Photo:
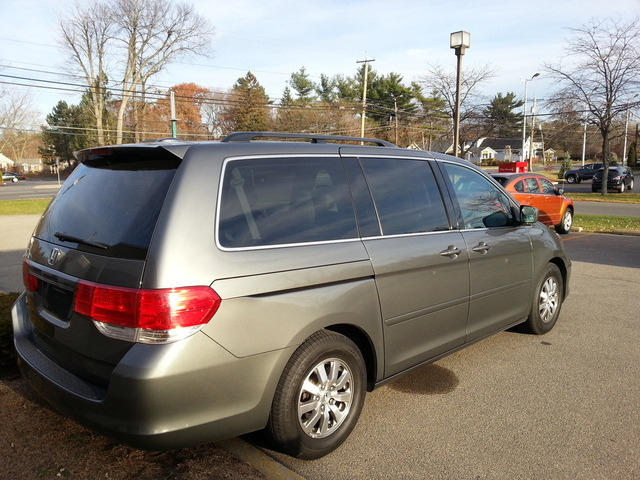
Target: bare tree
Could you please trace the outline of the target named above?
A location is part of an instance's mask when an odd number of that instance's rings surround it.
[[[25,146],[25,141],[32,142],[26,131],[31,127],[35,125],[37,120],[37,113],[33,106],[30,93],[10,90],[6,88],[0,88],[0,151],[10,152],[14,157],[24,150]]]
[[[113,23],[109,20],[109,8],[107,4],[95,1],[91,3],[77,1],[74,6],[73,12],[68,18],[59,18],[59,34],[58,41],[70,55],[71,63],[79,69],[87,85],[96,127],[98,143],[105,144],[104,120],[105,104],[107,96],[107,46],[114,34],[115,30]]]
[[[196,13],[192,6],[184,4],[173,5],[169,0],[114,0],[113,10],[111,19],[118,29],[116,39],[126,59],[124,65],[121,86],[121,101],[118,112],[117,125],[117,143],[122,143],[124,113],[128,102],[138,87],[143,87],[151,77],[164,69],[167,64],[184,54],[203,54],[207,49],[213,30],[208,21]]]
[[[556,98],[573,100],[586,107],[589,113],[589,122],[598,127],[602,138],[602,154],[605,171],[603,175],[602,196],[607,194],[608,163],[610,156],[610,137],[615,119],[626,113],[628,109],[640,105],[640,18],[639,17],[627,23],[609,18],[603,20],[593,19],[588,23],[579,28],[571,29],[573,35],[567,47],[568,65],[556,65],[546,64],[545,68],[551,77],[555,79],[560,87]]]
[[[485,99],[477,92],[482,85],[495,76],[492,67],[488,65],[480,68],[469,68],[464,70],[462,76],[460,96],[460,121],[462,125],[471,118],[480,113],[479,104]],[[446,69],[439,65],[428,65],[428,74],[420,79],[419,83],[425,87],[428,91],[433,91],[445,101],[447,111],[452,120],[455,116],[456,102],[456,72],[453,70]]]
[[[117,79],[121,96],[118,106],[116,129],[116,143],[121,144],[123,139],[124,117],[130,101],[139,90],[144,94],[148,81],[170,63],[185,55],[194,54],[203,54],[207,51],[214,28],[188,4],[176,4],[170,0],[97,0],[88,6],[76,5],[75,13],[59,20],[61,34],[59,39],[62,46],[69,52],[71,59],[83,74],[90,90],[99,137],[103,122],[103,113],[107,79]]]

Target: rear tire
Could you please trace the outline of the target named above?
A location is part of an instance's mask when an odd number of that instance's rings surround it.
[[[541,335],[550,331],[554,326],[557,320],[562,306],[564,289],[563,284],[563,277],[557,265],[549,263],[540,276],[536,285],[533,298],[531,311],[527,320],[522,326],[522,330],[532,334]]]
[[[618,188],[619,192],[619,193],[623,193],[625,191],[625,187],[624,183],[621,183],[620,187]]]
[[[366,366],[358,348],[349,338],[334,332],[321,330],[309,337],[294,353],[287,364],[277,387],[266,432],[278,449],[294,457],[305,459],[314,459],[326,455],[344,442],[355,426],[363,406],[366,388]]]
[[[577,179],[575,175],[568,175],[566,179],[569,184],[577,183]]]

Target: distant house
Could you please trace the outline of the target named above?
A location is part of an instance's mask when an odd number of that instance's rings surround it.
[[[474,163],[479,163],[484,160],[494,159],[498,163],[522,161],[529,156],[531,136],[526,139],[524,147],[526,155],[522,156],[522,138],[491,138],[483,137],[473,144],[467,150],[466,158]],[[542,154],[542,143],[533,141],[533,155],[535,159]]]
[[[20,167],[23,173],[36,172],[41,172],[45,171],[45,165],[43,165],[42,161],[39,157],[38,159],[25,159],[21,160],[17,163]],[[47,166],[46,171],[50,168]]]
[[[3,170],[11,170],[14,168],[15,162],[4,155],[4,154],[0,153],[0,169]]]

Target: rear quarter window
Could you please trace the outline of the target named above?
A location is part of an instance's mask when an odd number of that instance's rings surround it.
[[[345,174],[339,158],[292,158],[241,159],[228,161],[225,165],[218,209],[218,244],[224,248],[238,248],[268,246],[349,239],[357,237],[356,225],[352,199],[345,178]]]

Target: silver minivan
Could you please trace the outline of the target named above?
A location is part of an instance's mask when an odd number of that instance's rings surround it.
[[[24,291],[12,309],[15,344],[22,373],[55,408],[85,425],[139,448],[161,450],[214,441],[262,429],[277,449],[302,458],[317,458],[340,446],[355,426],[367,391],[492,334],[513,327],[541,335],[553,328],[568,290],[571,266],[555,233],[538,221],[536,209],[519,205],[485,173],[468,162],[441,154],[403,149],[381,140],[301,134],[238,132],[218,142],[165,141],[89,149],[77,153],[79,163],[39,221],[24,256]]]

